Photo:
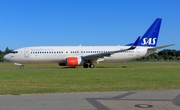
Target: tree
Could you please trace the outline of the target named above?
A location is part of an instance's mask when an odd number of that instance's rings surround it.
[[[5,51],[6,55],[8,53],[10,53],[14,50],[11,50],[7,47]]]
[[[153,58],[155,61],[155,59],[159,61],[162,61],[167,60],[165,61],[169,60],[167,61],[171,60],[169,61],[176,60],[180,60],[180,50],[165,49],[163,50],[162,50],[157,53],[152,54],[146,57],[143,57],[137,60],[138,61],[150,61],[151,60],[152,62]]]

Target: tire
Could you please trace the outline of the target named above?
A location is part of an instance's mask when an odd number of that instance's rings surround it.
[[[24,66],[22,65],[21,64],[20,69],[24,69]]]
[[[96,66],[93,64],[89,64],[89,68],[94,68]]]
[[[85,63],[83,66],[84,68],[88,68],[88,64]]]

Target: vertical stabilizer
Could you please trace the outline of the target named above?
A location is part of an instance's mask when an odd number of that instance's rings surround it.
[[[144,35],[143,35],[138,44],[138,46],[143,46],[152,47],[156,47],[157,42],[158,40],[158,36],[159,32],[162,19],[161,18],[157,18],[154,22],[149,28]]]

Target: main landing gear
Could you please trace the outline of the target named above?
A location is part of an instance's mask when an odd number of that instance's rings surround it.
[[[95,66],[94,64],[90,63],[89,66],[86,62],[83,66],[85,68],[89,68],[87,67],[92,68],[96,67]]]

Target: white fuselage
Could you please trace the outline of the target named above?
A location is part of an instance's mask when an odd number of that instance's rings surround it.
[[[24,64],[29,63],[65,63],[67,57],[80,57],[88,55],[98,54],[99,53],[103,53],[111,51],[121,50],[129,48],[131,46],[40,46],[38,47],[27,47],[14,50],[14,53],[10,53],[3,57],[6,59],[11,62]],[[145,47],[137,46],[136,49],[122,52],[117,53],[113,54],[109,57],[100,58],[92,62],[121,62],[139,58],[145,56],[147,56],[151,54],[157,52],[155,51],[148,51],[147,49],[151,47]]]

